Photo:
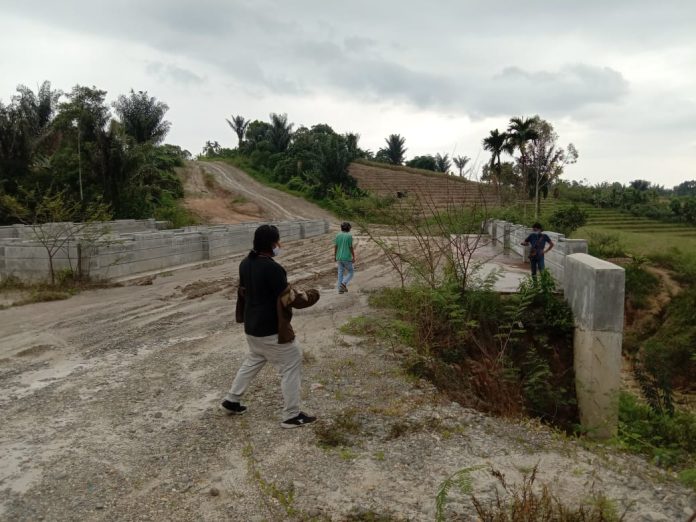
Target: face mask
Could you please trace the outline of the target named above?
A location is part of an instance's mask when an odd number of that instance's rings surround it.
[[[276,257],[280,255],[281,251],[282,251],[280,247],[277,246],[273,248],[272,253],[273,251],[273,256]]]

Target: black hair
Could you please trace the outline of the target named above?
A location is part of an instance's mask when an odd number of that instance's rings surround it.
[[[254,234],[252,254],[257,254],[261,252],[271,252],[274,244],[279,242],[280,236],[278,228],[273,225],[261,225],[256,230]]]
[[[341,225],[341,231],[345,232],[349,232],[351,229],[352,228],[350,223],[348,222],[343,222]]]
[[[543,228],[541,224],[537,222],[532,225],[532,228],[537,229],[543,230]]]

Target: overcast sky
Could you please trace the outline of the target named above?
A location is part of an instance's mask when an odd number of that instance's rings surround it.
[[[565,178],[625,182],[639,177],[669,186],[696,176],[696,1],[612,0],[552,1],[330,1],[138,0],[92,0],[30,1],[0,0],[0,100],[8,102],[18,83],[35,88],[45,79],[66,92],[77,83],[106,89],[110,101],[130,89],[145,90],[170,106],[167,116],[173,126],[167,140],[197,153],[208,138],[233,148],[237,139],[224,120],[232,114],[267,120],[270,112],[287,113],[296,126],[326,122],[339,132],[359,132],[362,147],[376,151],[389,133],[405,135],[409,156],[436,152],[466,155],[485,163],[489,157],[481,148],[481,140],[493,128],[504,130],[510,117],[539,114],[555,126],[563,145],[573,142],[581,155],[577,164],[567,167]]]

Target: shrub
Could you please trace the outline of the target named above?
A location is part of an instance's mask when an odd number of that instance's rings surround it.
[[[633,396],[624,392],[619,396],[619,429],[617,437],[618,444],[628,450],[645,454],[651,457],[656,464],[667,467],[672,467],[676,466],[685,467],[693,466],[696,456],[696,415],[686,412],[677,411],[672,415],[657,412],[646,404],[642,404]]]
[[[573,232],[586,224],[588,215],[587,212],[576,205],[563,208],[556,209],[549,218],[549,227],[553,230],[568,236]]]
[[[626,255],[624,246],[620,238],[617,234],[593,232],[588,235],[588,250],[590,255],[602,258],[608,258],[623,257]]]
[[[652,296],[659,290],[660,284],[659,278],[645,268],[644,260],[635,257],[629,264],[625,266],[625,288],[626,298],[634,308],[641,309],[647,307],[648,298]]]

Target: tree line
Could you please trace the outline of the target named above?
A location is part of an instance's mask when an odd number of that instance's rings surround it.
[[[52,88],[47,80],[35,91],[21,84],[8,103],[0,102],[0,225],[35,218],[58,200],[75,211],[63,218],[81,219],[89,208],[101,207],[101,215],[117,218],[178,218],[176,199],[183,197],[183,187],[173,168],[181,165],[190,154],[177,146],[162,144],[171,126],[164,118],[169,106],[143,91],[133,91],[119,96],[110,105],[106,100],[106,91],[91,87],[77,85],[66,93]]]

